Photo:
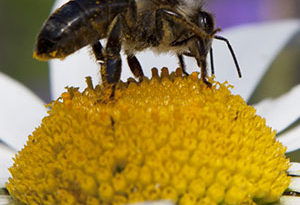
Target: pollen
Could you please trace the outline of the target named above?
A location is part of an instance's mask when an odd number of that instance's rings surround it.
[[[70,88],[58,99],[50,103],[48,114],[42,121],[41,125],[30,135],[24,148],[15,156],[14,163],[10,170],[12,176],[6,187],[15,200],[28,204],[117,205],[156,200],[170,200],[179,205],[249,205],[277,202],[291,181],[286,172],[289,167],[289,161],[285,156],[285,148],[275,138],[276,132],[266,125],[265,120],[256,114],[255,109],[247,104],[240,96],[231,94],[230,85],[209,80],[213,86],[209,87],[194,73],[186,78],[180,70],[170,74],[167,69],[163,69],[161,75],[154,68],[152,78],[137,82],[132,79],[117,85],[114,99],[108,98],[106,86],[100,85],[94,87],[88,78],[88,87],[82,93],[75,88]]]

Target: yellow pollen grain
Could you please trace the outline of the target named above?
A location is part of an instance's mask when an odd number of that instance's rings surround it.
[[[14,199],[26,204],[41,204],[116,205],[155,200],[170,200],[179,205],[244,205],[263,204],[278,201],[290,182],[286,172],[289,167],[289,161],[285,156],[285,148],[275,138],[275,132],[265,124],[265,120],[255,114],[255,109],[247,104],[240,96],[232,95],[230,91],[231,86],[226,83],[221,84],[210,79],[211,89],[200,79],[197,72],[185,77],[180,69],[170,74],[167,68],[163,68],[160,76],[157,69],[152,69],[152,79],[144,78],[140,84],[132,80],[117,85],[114,99],[110,98],[110,88],[100,85],[94,87],[89,77],[87,81],[88,87],[81,93],[75,88],[70,88],[58,99],[50,104],[48,114],[42,121],[41,125],[29,137],[26,145],[15,157],[15,164],[10,168],[11,176],[7,188]]]

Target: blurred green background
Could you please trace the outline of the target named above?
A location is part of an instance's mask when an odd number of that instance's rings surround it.
[[[0,47],[1,45],[0,54],[0,71],[16,79],[24,84],[42,98],[45,102],[49,102],[49,90],[48,67],[47,63],[37,61],[32,58],[33,47],[35,42],[35,39],[40,29],[43,22],[47,17],[54,1],[46,0],[0,0]]]

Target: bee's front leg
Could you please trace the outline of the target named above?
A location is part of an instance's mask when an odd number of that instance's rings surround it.
[[[204,83],[209,87],[212,87],[212,85],[207,79],[207,63],[205,58],[202,58],[198,59],[196,58],[198,66],[201,68],[201,78]]]
[[[203,39],[198,39],[197,42],[197,48],[198,52],[195,57],[196,60],[198,65],[201,69],[201,77],[203,82],[209,87],[213,86],[212,85],[207,79],[207,63],[206,59],[208,52],[207,48],[205,48],[205,44]]]
[[[211,83],[208,82],[207,77],[207,65],[206,61],[207,51],[205,48],[203,43],[204,43],[202,39],[208,39],[210,38],[210,34],[206,33],[203,29],[195,24],[189,22],[181,15],[177,13],[167,9],[160,9],[158,10],[157,11],[157,15],[161,17],[160,18],[165,20],[171,22],[175,23],[186,29],[187,31],[191,32],[192,35],[186,38],[181,37],[173,42],[172,41],[172,46],[179,46],[185,44],[189,41],[194,39],[195,38],[199,39],[197,42],[197,49],[196,47],[197,53],[194,57],[196,58],[199,67],[201,67],[201,77],[204,83],[209,87],[211,87]],[[185,67],[183,60],[182,55],[178,55],[180,65],[183,69],[184,71]]]
[[[177,55],[179,62],[181,68],[183,73],[187,76],[189,75],[186,70],[186,67],[184,62],[183,55],[181,54],[177,54]]]

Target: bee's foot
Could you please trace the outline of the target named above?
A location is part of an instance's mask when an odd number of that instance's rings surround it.
[[[102,84],[103,87],[102,88],[102,92],[101,97],[100,95],[98,100],[97,98],[97,103],[107,103],[115,100],[116,86],[117,85],[106,83]]]
[[[142,76],[138,78],[138,83],[142,83],[144,79],[144,76]]]
[[[203,82],[207,85],[207,87],[211,88],[212,86],[212,84],[205,78],[203,78]]]
[[[185,70],[182,70],[182,71],[185,76],[189,76],[189,72],[188,74]]]
[[[114,100],[115,96],[115,89],[112,89],[112,91],[109,98],[111,99],[109,100]]]

